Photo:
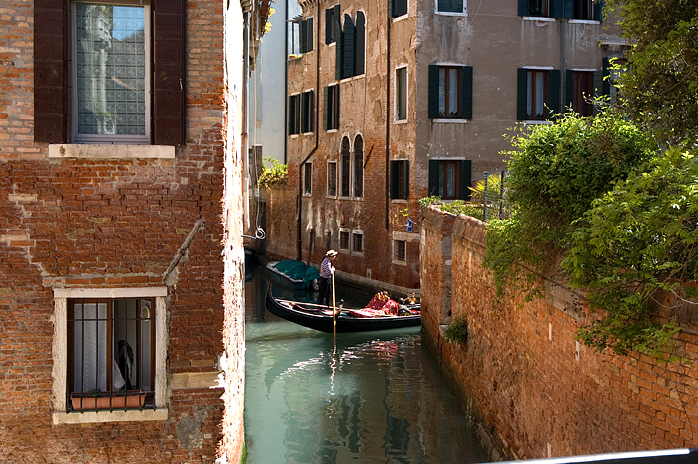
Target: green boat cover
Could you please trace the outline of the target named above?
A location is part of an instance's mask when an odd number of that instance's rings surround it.
[[[307,285],[316,279],[319,279],[319,270],[315,267],[306,265],[304,262],[296,260],[282,260],[276,264],[275,268],[289,277],[295,279],[303,280]]]

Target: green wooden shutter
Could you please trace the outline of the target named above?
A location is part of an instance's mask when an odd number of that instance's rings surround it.
[[[563,14],[562,17],[565,18],[572,19],[574,16],[574,0],[564,0],[563,10]]]
[[[438,112],[439,90],[439,65],[429,65],[428,72],[428,118],[438,118],[439,116]]]
[[[336,45],[335,68],[335,79],[339,80],[345,77],[343,68],[344,46],[344,34],[341,28],[341,22],[339,9],[339,5],[335,6],[334,19],[334,26],[333,33]]]
[[[329,111],[328,99],[329,87],[324,87],[323,90],[323,127],[324,131],[329,129],[328,124],[330,119],[329,116],[328,109]]]
[[[429,196],[439,196],[438,187],[438,179],[439,161],[437,160],[429,159],[428,188]]]
[[[473,93],[473,68],[470,66],[463,66],[461,69],[461,104],[460,113],[462,119],[472,119]]]
[[[296,99],[295,96],[290,96],[288,100],[289,100],[288,109],[288,134],[291,135],[297,133],[294,131],[295,127],[295,118],[296,114],[295,107],[295,103]]]
[[[604,87],[604,70],[600,71],[595,71],[592,73],[593,91],[593,96],[598,97],[603,95]],[[592,105],[592,114],[598,114],[598,106],[595,102]]]
[[[528,91],[527,86],[528,70],[524,68],[517,68],[517,120],[525,120],[528,118],[527,109]]]
[[[602,21],[603,19],[603,12],[604,0],[598,0],[594,2],[594,6],[593,19],[598,21]]]
[[[333,18],[334,8],[329,8],[325,10],[326,15],[325,30],[326,34],[325,41],[326,44],[330,44],[334,42],[333,35],[333,28],[334,30],[333,22]]]
[[[409,163],[408,159],[403,161],[404,165],[403,174],[404,174],[403,199],[409,199]]]
[[[360,75],[365,73],[365,16],[360,10],[357,14],[355,44],[355,75]]]
[[[611,84],[610,79],[610,61],[609,57],[604,57],[603,60],[602,76],[603,82],[601,90],[601,94],[605,96],[610,95],[610,88]]]
[[[308,124],[307,131],[309,132],[314,131],[315,127],[314,128],[315,122],[315,99],[314,90],[311,90],[308,94],[308,111],[307,109]]]
[[[469,200],[471,192],[469,188],[471,184],[471,160],[461,160],[459,163],[459,194],[458,198],[462,200]]]
[[[554,18],[564,18],[564,0],[549,0],[549,17]]]
[[[333,129],[339,129],[340,113],[340,85],[334,86],[333,105]]]
[[[548,77],[548,105],[550,117],[561,113],[560,97],[561,83],[561,74],[560,70],[550,70]]]
[[[314,47],[314,37],[313,39],[314,31],[314,22],[313,18],[309,18],[306,22],[306,32],[307,36],[306,45],[306,51],[308,52],[313,51]]]
[[[60,1],[35,1],[34,6],[34,138],[35,142],[54,143],[68,143],[67,124],[67,105],[68,93],[65,84],[67,76],[65,65],[67,56],[64,56],[67,31],[67,20],[68,12],[65,8],[66,2]]]
[[[399,161],[390,161],[390,199],[397,199],[399,191],[399,186],[398,182],[399,178]]]
[[[529,14],[529,0],[518,0],[518,15],[521,16],[528,16]]]
[[[571,108],[573,103],[574,79],[574,71],[570,70],[567,70],[565,76],[565,111]]]
[[[343,61],[344,77],[351,77],[355,75],[355,27],[351,18],[349,15],[345,15],[344,26],[344,57]]]
[[[394,0],[390,3],[392,3],[392,17],[396,18],[407,14],[407,0]]]

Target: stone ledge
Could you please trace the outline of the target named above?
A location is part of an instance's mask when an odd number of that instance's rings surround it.
[[[60,412],[53,413],[53,424],[77,424],[96,423],[115,422],[138,421],[164,421],[168,419],[168,409],[164,408],[163,409],[147,410],[107,411],[73,412],[70,413]]]
[[[49,158],[79,158],[102,159],[139,159],[154,158],[175,159],[175,146],[153,145],[119,145],[65,144],[51,144],[49,147]]]
[[[218,379],[222,371],[216,371],[212,372],[193,372],[172,374],[170,381],[170,387],[172,390],[185,389],[198,389],[221,388],[223,387]]]

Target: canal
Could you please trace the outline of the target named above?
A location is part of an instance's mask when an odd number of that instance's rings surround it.
[[[245,289],[246,308],[245,429],[249,464],[311,463],[315,464],[352,463],[476,463],[486,459],[467,418],[449,387],[440,374],[435,359],[421,342],[419,328],[355,334],[325,334],[290,323],[269,313],[264,306],[268,275],[262,266],[247,266]],[[373,295],[337,286],[337,299],[344,299],[347,306],[363,306]]]

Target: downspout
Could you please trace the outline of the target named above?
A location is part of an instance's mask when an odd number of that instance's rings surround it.
[[[314,154],[317,150],[319,145],[319,100],[320,78],[319,69],[320,71],[320,46],[319,35],[320,3],[318,0],[317,5],[317,16],[318,32],[315,36],[316,44],[315,43],[316,59],[316,86],[315,109],[314,127],[315,137],[315,145],[308,155],[302,161],[299,166],[298,222],[297,243],[297,260],[302,261],[302,205],[303,193],[302,189],[303,175],[303,168],[305,164]]]
[[[565,110],[565,79],[566,75],[565,68],[565,26],[566,20],[563,13],[563,18],[561,18],[561,25],[560,32],[561,30],[560,47],[560,58],[561,62],[560,67],[560,84],[560,110],[559,114],[562,115]]]
[[[386,106],[386,159],[385,174],[386,178],[385,187],[385,226],[386,230],[390,230],[390,149],[391,103],[391,18],[390,9],[391,0],[387,1],[387,82],[386,87],[387,91]]]
[[[284,25],[286,29],[285,34],[285,49],[284,53],[285,65],[285,81],[286,85],[285,89],[284,110],[285,108],[284,117],[284,126],[283,130],[285,133],[288,129],[288,56],[288,22],[289,0],[286,0],[285,5],[285,18]],[[287,153],[288,149],[288,133],[284,138],[284,160],[283,164],[288,164],[288,159]]]

